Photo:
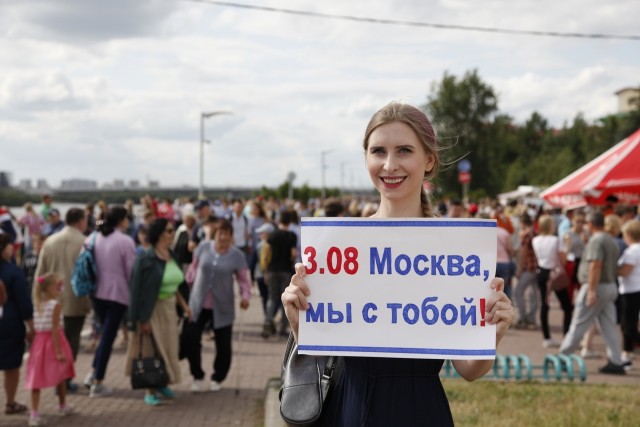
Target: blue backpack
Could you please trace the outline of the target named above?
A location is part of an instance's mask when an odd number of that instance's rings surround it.
[[[97,279],[97,268],[94,256],[94,249],[96,237],[96,233],[94,232],[89,246],[84,245],[84,248],[78,256],[75,262],[72,273],[71,284],[73,293],[78,297],[83,297],[93,294],[95,291]]]

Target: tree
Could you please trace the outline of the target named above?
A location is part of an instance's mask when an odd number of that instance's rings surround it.
[[[478,75],[477,70],[467,71],[461,79],[446,72],[440,82],[432,85],[427,104],[423,107],[432,119],[439,136],[439,141],[446,149],[444,163],[449,162],[452,166],[463,157],[468,159],[472,165],[473,187],[481,187],[491,194],[497,190],[493,168],[496,163],[491,157],[491,145],[498,141],[492,140],[496,130],[491,128],[493,116],[498,111],[497,98],[492,87],[482,81]],[[457,188],[456,167],[444,168],[438,180],[441,187],[447,192]]]

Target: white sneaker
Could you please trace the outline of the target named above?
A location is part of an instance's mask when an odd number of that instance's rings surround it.
[[[544,339],[543,342],[543,347],[546,348],[557,348],[560,346],[559,343],[558,343],[552,339]]]
[[[196,393],[198,393],[203,392],[204,384],[203,380],[194,380],[190,387],[191,392]]]
[[[89,397],[92,398],[99,398],[108,396],[112,394],[113,393],[112,389],[111,389],[107,387],[102,384],[93,384],[91,387]]]
[[[596,359],[600,358],[600,353],[593,351],[586,349],[588,348],[583,348],[580,353],[581,357],[584,359]]]
[[[209,387],[209,390],[213,392],[216,392],[221,390],[221,384],[216,381],[212,380]]]
[[[94,376],[94,372],[93,370],[88,372],[83,381],[83,385],[88,389],[90,389],[93,384]]]

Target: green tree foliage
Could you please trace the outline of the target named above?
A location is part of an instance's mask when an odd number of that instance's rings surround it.
[[[486,194],[491,195],[515,189],[519,185],[548,186],[563,178],[607,150],[640,127],[640,99],[635,110],[628,114],[607,116],[592,124],[587,122],[581,113],[577,113],[570,125],[566,124],[560,129],[552,129],[540,112],[535,112],[522,124],[515,124],[512,118],[499,111],[497,97],[493,88],[482,80],[475,69],[467,72],[460,78],[446,72],[440,81],[432,84],[428,102],[422,107],[432,120],[437,132],[444,166],[437,183],[440,194],[460,194],[461,188],[457,178],[458,172],[456,165],[464,157],[472,163],[470,194]]]

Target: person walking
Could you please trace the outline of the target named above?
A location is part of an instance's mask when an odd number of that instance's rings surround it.
[[[547,348],[552,347],[558,347],[559,344],[551,338],[548,320],[549,304],[548,300],[549,296],[548,282],[551,271],[556,268],[563,268],[565,261],[565,253],[562,251],[559,238],[555,234],[555,223],[553,218],[548,215],[543,215],[538,219],[539,229],[539,235],[533,238],[532,244],[537,260],[538,266],[537,281],[541,299],[540,319],[543,336],[543,347]],[[554,292],[560,303],[564,314],[563,323],[563,333],[566,334],[570,326],[573,307],[569,297],[568,289],[554,290]]]
[[[61,276],[64,284],[60,299],[62,310],[65,336],[71,347],[74,361],[76,361],[80,346],[80,339],[85,320],[91,309],[91,302],[89,297],[76,297],[72,290],[70,282],[75,261],[83,246],[85,239],[84,232],[87,226],[87,218],[84,210],[79,208],[70,208],[65,215],[66,225],[61,231],[46,239],[40,253],[32,288],[37,288],[37,279],[47,273],[58,272]],[[67,386],[69,391],[74,391],[78,386],[70,382]]]
[[[323,408],[322,426],[401,426],[408,427],[428,424],[441,427],[453,426],[453,419],[447,398],[438,375],[445,360],[426,359],[358,357],[344,357],[344,367]],[[436,216],[422,184],[435,178],[439,164],[437,143],[434,129],[422,111],[410,105],[391,103],[374,114],[366,129],[363,145],[368,173],[380,196],[380,205],[373,218],[421,218]],[[301,263],[295,265],[296,272],[281,297],[295,339],[297,340],[300,312],[308,309],[309,288],[305,281],[305,266]],[[496,347],[500,343],[513,319],[513,308],[503,289],[503,279],[494,278],[490,287],[496,291],[487,301],[485,319],[490,324],[496,325]],[[454,360],[453,365],[457,372],[468,381],[478,379],[492,369],[493,360]]]
[[[640,341],[640,335],[638,332],[638,322],[640,310],[640,221],[636,220],[630,220],[623,225],[622,229],[624,241],[628,245],[618,262],[619,288],[621,303],[621,323],[623,335],[623,345],[622,364],[626,370],[631,369],[635,343]]]
[[[274,317],[280,305],[280,300],[281,296],[288,284],[291,276],[294,271],[294,265],[297,254],[297,237],[289,228],[294,213],[290,211],[283,211],[277,229],[269,236],[268,241],[271,252],[270,260],[268,268],[267,284],[269,292],[269,298],[267,304],[267,310],[261,336],[266,339],[275,334],[276,330],[274,322]],[[288,335],[287,326],[287,318],[283,315],[281,319],[280,332],[281,337]]]
[[[232,362],[232,329],[235,313],[234,277],[238,283],[241,294],[240,308],[246,310],[249,306],[251,288],[248,269],[244,253],[233,245],[233,227],[228,220],[218,220],[213,231],[213,240],[203,240],[193,253],[198,266],[189,301],[193,322],[188,323],[187,338],[189,342],[187,353],[191,374],[194,379],[190,390],[195,393],[204,391],[204,372],[201,365],[201,343],[202,333],[207,323],[212,322],[216,351],[209,390],[216,392],[221,389],[221,384],[226,378]]]
[[[128,358],[125,374],[131,376],[132,361],[142,352],[143,357],[152,355],[154,350],[151,340],[155,341],[155,347],[164,361],[170,384],[179,383],[181,379],[178,352],[178,318],[175,305],[180,304],[187,318],[191,318],[191,312],[186,302],[178,291],[178,287],[184,280],[183,272],[170,249],[174,238],[175,228],[167,218],[157,218],[149,225],[148,238],[151,247],[136,258],[133,268],[131,284],[131,302],[129,308],[129,328],[133,331],[129,339]],[[175,394],[168,386],[158,389],[147,390],[143,401],[148,405],[155,406],[161,403],[159,397],[174,398]]]
[[[518,282],[514,292],[516,305],[519,315],[519,319],[515,326],[518,329],[536,329],[535,316],[537,312],[539,303],[539,293],[537,285],[537,277],[536,273],[538,268],[537,259],[532,244],[534,236],[533,227],[533,222],[530,216],[526,212],[521,215],[519,223],[521,227],[520,236],[520,243],[519,260],[516,275],[518,278]],[[528,292],[528,297],[525,301],[525,299]]]
[[[31,391],[32,406],[29,421],[29,426],[40,426],[44,424],[39,412],[41,389],[55,387],[59,402],[58,415],[65,416],[73,414],[73,407],[66,405],[67,380],[75,376],[74,360],[71,348],[63,332],[63,323],[62,308],[59,300],[65,283],[59,273],[51,272],[37,278],[37,284],[34,288],[34,319],[35,337],[29,353],[25,378],[25,388]]]
[[[20,414],[27,411],[27,407],[15,400],[25,348],[25,340],[31,342],[34,336],[33,313],[33,306],[27,290],[28,289],[23,271],[12,262],[14,248],[10,234],[0,233],[0,287],[4,292],[4,302],[0,308],[0,371],[4,371],[4,389],[6,401],[4,413],[8,415]]]
[[[90,398],[98,398],[111,394],[112,390],[103,384],[114,341],[117,335],[121,322],[130,300],[129,282],[135,257],[135,245],[133,239],[126,234],[129,227],[128,211],[119,205],[108,209],[103,223],[99,225],[99,232],[95,241],[94,254],[98,273],[96,291],[93,299],[93,308],[101,323],[101,331],[100,340],[92,364],[92,369],[85,378],[84,385],[90,387]],[[84,242],[88,245],[93,236],[89,236]]]
[[[581,286],[577,296],[575,309],[568,333],[564,337],[559,350],[561,354],[572,354],[578,347],[581,339],[592,324],[594,320],[598,320],[601,332],[607,348],[608,363],[600,369],[600,373],[624,375],[625,371],[622,364],[619,332],[616,326],[616,314],[615,301],[618,295],[616,281],[619,250],[618,246],[611,235],[604,230],[605,223],[603,213],[595,212],[588,215],[587,222],[591,236],[585,248],[579,269],[578,276]]]

